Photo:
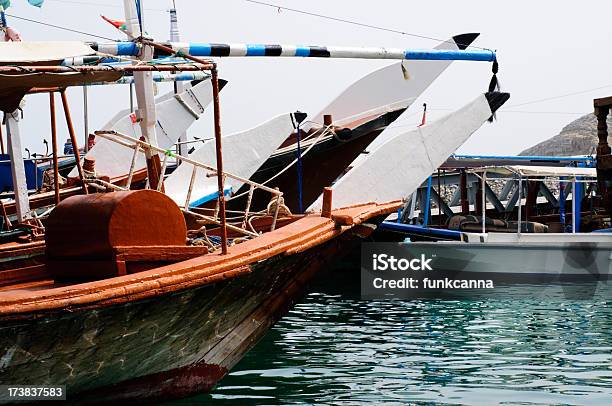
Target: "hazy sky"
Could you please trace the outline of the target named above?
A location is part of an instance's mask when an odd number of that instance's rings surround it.
[[[513,95],[496,123],[484,125],[459,152],[486,154],[512,154],[554,135],[566,124],[582,114],[592,111],[592,98],[612,95],[611,59],[612,26],[609,22],[612,11],[612,2],[551,0],[499,2],[489,1],[444,1],[269,0],[276,4],[431,37],[444,39],[463,32],[481,32],[475,45],[497,49],[502,89]],[[279,113],[298,110],[315,113],[350,83],[377,67],[390,63],[381,61],[280,58],[225,58],[220,63],[220,75],[230,82],[222,94],[222,126],[225,134],[251,127]],[[182,39],[203,42],[235,42],[428,48],[437,45],[435,41],[359,27],[257,5],[241,0],[210,1],[176,0]],[[123,18],[122,0],[46,0],[42,10],[28,5],[25,0],[14,0],[8,13],[113,38],[121,38],[120,34],[99,18],[100,13],[115,18]],[[418,124],[422,102],[428,102],[431,120],[470,101],[479,93],[486,90],[490,77],[491,63],[473,62],[455,62],[414,104],[405,124]],[[41,138],[49,135],[48,95],[28,97],[22,131],[25,146],[40,152],[44,150]],[[128,87],[118,85],[90,90],[90,130],[102,125],[120,109],[128,106]],[[25,40],[97,40],[92,38],[8,17],[9,25],[18,29]],[[157,40],[168,40],[170,0],[146,0],[145,29]],[[69,93],[77,130],[82,134],[82,102],[80,89],[71,89]],[[192,126],[191,135],[210,136],[213,130],[209,116]],[[521,104],[577,92],[582,94],[537,103]],[[62,141],[66,138],[61,110],[58,110]],[[160,92],[168,88],[160,85]]]

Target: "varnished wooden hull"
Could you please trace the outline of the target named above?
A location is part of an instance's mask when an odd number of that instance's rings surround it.
[[[249,269],[216,279],[210,283],[135,300],[102,300],[93,305],[64,306],[55,310],[39,307],[30,312],[0,315],[0,384],[66,385],[69,399],[85,403],[134,400],[155,400],[177,398],[211,390],[215,385],[292,305],[303,293],[308,282],[327,263],[340,255],[357,239],[369,234],[367,226],[355,226],[340,232],[333,232],[332,237],[309,239],[292,249],[279,252],[262,260],[250,262]],[[394,209],[390,206],[372,213],[369,218]]]
[[[225,281],[156,298],[107,307],[100,310],[48,315],[38,319],[4,322],[0,330],[0,348],[9,348],[2,360],[1,380],[3,384],[65,385],[70,398],[93,402],[116,399],[162,399],[179,397],[210,390],[291,306],[302,293],[305,285],[329,258],[333,258],[347,241],[344,236],[290,257],[281,255],[256,264],[250,273]]]

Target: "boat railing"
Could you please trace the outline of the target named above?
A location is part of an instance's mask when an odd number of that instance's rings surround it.
[[[487,180],[502,179],[510,177],[518,181],[517,190],[518,194],[517,229],[517,233],[519,237],[522,233],[521,223],[524,221],[522,217],[523,184],[529,181],[540,181],[553,178],[559,179],[559,182],[566,181],[571,182],[572,188],[572,233],[576,233],[577,229],[576,218],[579,217],[580,207],[576,201],[581,197],[575,196],[576,188],[577,184],[596,182],[597,178],[594,168],[573,168],[575,167],[555,168],[547,171],[545,167],[536,167],[530,170],[528,166],[523,167],[519,166],[492,166],[473,169],[467,172],[473,173],[480,180],[482,190],[485,190],[486,186]],[[482,234],[486,234],[486,193],[481,193],[482,215]]]
[[[160,179],[155,190],[163,191],[164,180],[168,166],[169,159],[173,158],[181,162],[181,165],[188,165],[193,166],[184,204],[178,204],[182,211],[212,224],[221,225],[221,221],[218,219],[219,209],[219,198],[212,216],[196,212],[192,208],[190,204],[193,190],[195,185],[198,168],[206,171],[206,177],[218,176],[217,169],[211,165],[177,154],[171,150],[166,150],[142,140],[114,131],[96,131],[95,134],[125,147],[133,150],[130,166],[125,185],[119,186],[97,178],[87,178],[84,182],[93,187],[99,189],[121,191],[130,190],[136,168],[137,159],[139,154],[144,154],[148,151],[162,155]],[[276,188],[272,188],[252,181],[246,178],[226,172],[221,172],[224,181],[229,178],[248,186],[249,190],[246,207],[236,224],[226,223],[228,229],[250,237],[255,237],[259,235],[255,229],[250,225],[249,216],[256,213],[251,213],[251,205],[253,193],[258,189],[271,194],[272,207],[272,223],[269,229],[274,230],[276,227],[282,202],[282,192]],[[147,182],[147,189],[150,184]]]

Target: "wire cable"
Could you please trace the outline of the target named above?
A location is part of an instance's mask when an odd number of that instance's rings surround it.
[[[498,110],[498,112],[503,113],[535,114],[548,114],[569,115],[582,115],[589,114],[586,112],[576,112],[554,111],[531,111],[511,110]]]
[[[584,115],[589,113],[587,112],[581,112],[559,111],[539,111],[517,110],[508,110],[500,109],[496,112],[501,113],[536,114],[547,114],[570,115]],[[454,111],[457,109],[449,108],[444,108],[432,108],[429,110],[436,111]]]
[[[283,10],[329,20],[349,24],[371,29],[383,31],[407,36],[436,41],[450,43],[455,43],[452,41],[418,34],[410,33],[403,31],[379,26],[341,18],[310,12],[303,10],[287,7],[276,4],[269,3],[256,0],[243,0],[246,2],[269,7],[279,10]],[[464,44],[467,47],[485,50],[491,50],[490,48],[480,47],[477,46]]]
[[[87,1],[71,0],[46,0],[49,1],[62,3],[69,4],[74,4],[90,6],[101,7],[114,8],[123,9],[123,5],[113,4],[106,4],[94,2]],[[143,8],[147,11],[165,12],[168,11],[163,9],[149,8]]]
[[[43,22],[10,14],[4,13],[9,17],[34,23],[50,27],[83,35],[94,37],[111,41],[115,41],[115,39],[99,35],[81,31],[74,29],[69,28],[56,25]]]
[[[511,108],[522,106],[539,103],[547,101],[559,99],[587,93],[606,88],[612,87],[612,84],[602,86],[598,87],[579,91],[545,98],[535,100],[522,103],[513,104],[506,107]]]

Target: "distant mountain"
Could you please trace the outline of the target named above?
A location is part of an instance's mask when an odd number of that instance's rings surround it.
[[[586,155],[595,154],[598,141],[597,134],[597,120],[593,113],[589,113],[573,121],[564,127],[559,134],[521,152],[520,155],[543,156],[551,155],[560,156]],[[609,134],[612,134],[612,119],[609,115],[608,122]],[[607,140],[612,144],[612,137]]]

